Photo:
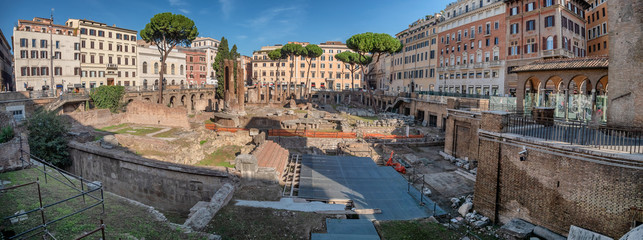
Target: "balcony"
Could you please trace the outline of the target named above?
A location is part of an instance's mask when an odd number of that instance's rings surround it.
[[[484,63],[475,63],[474,66],[474,68],[479,69],[484,68]]]
[[[116,64],[108,63],[107,65],[106,63],[106,68],[109,70],[116,70],[118,69],[118,65]]]
[[[553,57],[560,56],[569,58],[573,58],[575,57],[573,52],[563,49],[554,49],[550,50],[543,50],[543,57]]]
[[[502,65],[502,61],[498,60],[493,60],[495,61],[491,61],[489,65],[491,66],[489,67],[497,67]]]

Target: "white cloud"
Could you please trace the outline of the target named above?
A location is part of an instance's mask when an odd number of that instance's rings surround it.
[[[171,6],[179,6],[187,4],[182,0],[168,0]]]
[[[239,39],[245,39],[249,36],[244,35],[240,35],[236,37]]]
[[[218,0],[221,5],[222,15],[223,13],[224,18],[228,19],[232,11],[233,7],[233,0]]]
[[[178,10],[185,14],[189,14],[191,12],[189,10],[185,9],[180,9]]]

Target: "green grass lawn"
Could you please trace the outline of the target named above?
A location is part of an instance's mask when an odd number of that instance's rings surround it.
[[[305,114],[309,112],[307,110],[303,110],[297,109],[293,111],[296,113],[304,113]]]
[[[132,135],[141,136],[156,132],[161,130],[162,128],[151,127],[135,126],[131,126],[128,124],[124,123],[122,124],[114,125],[102,128],[95,130],[117,134],[122,134],[124,133]]]
[[[127,126],[129,125],[125,123],[121,123],[123,124],[114,125],[106,127],[101,128],[100,130],[107,131],[109,131],[115,129],[122,128]]]
[[[173,128],[169,130],[164,132],[153,135],[153,137],[166,138],[174,137],[175,134],[181,132],[181,129],[177,128]]]
[[[368,117],[366,116],[363,117],[359,116],[347,115],[349,114],[345,115],[346,118],[354,120],[361,120],[367,122],[372,122],[379,119],[377,116]]]
[[[74,239],[84,232],[88,232],[98,227],[102,218],[106,226],[106,239],[129,239],[133,237],[139,239],[201,239],[195,235],[183,233],[179,230],[173,229],[163,222],[158,222],[148,213],[146,208],[133,205],[125,200],[109,193],[105,193],[105,213],[102,213],[102,206],[100,205],[83,212],[50,224],[47,229],[58,239]],[[44,174],[34,169],[26,169],[18,171],[4,173],[0,174],[0,180],[12,182],[7,186],[13,186],[30,182],[40,179],[40,187],[43,198],[43,205],[51,204],[64,199],[78,194],[78,191],[72,189],[48,176],[46,183]],[[0,210],[0,216],[4,217],[12,215],[16,212],[22,210],[27,211],[39,207],[37,184],[9,190],[0,195],[0,202],[2,206]],[[84,203],[82,196],[72,200],[46,208],[44,212],[48,222],[99,202],[87,196]],[[11,230],[18,233],[42,224],[42,220],[40,211],[28,213],[28,219],[14,224],[9,223],[0,225],[0,230]],[[60,174],[52,172],[53,176],[69,184]],[[99,232],[88,239],[96,239],[101,236]],[[80,186],[80,181],[72,180],[76,186]],[[100,198],[100,192],[95,192],[91,194]]]
[[[449,229],[441,224],[423,220],[413,220],[409,221],[381,221],[379,228],[380,234],[383,239],[417,240],[433,239],[448,240],[458,240],[465,236],[469,236],[470,239],[492,240],[497,238],[492,236],[477,234],[478,239],[470,234],[465,227],[463,227],[456,229]]]
[[[227,162],[227,161],[236,159],[236,154],[240,152],[241,148],[240,146],[232,145],[228,145],[219,148],[212,153],[206,156],[203,160],[200,161],[195,165],[200,166],[220,166],[232,168],[235,166]]]

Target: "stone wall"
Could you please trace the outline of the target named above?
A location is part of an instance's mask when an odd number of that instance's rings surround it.
[[[609,26],[609,62],[609,97],[607,113],[608,117],[608,124],[616,126],[627,127],[643,127],[643,108],[639,107],[643,102],[643,81],[639,80],[643,73],[643,31],[643,10],[643,1],[637,0],[633,1],[629,0],[611,0],[608,6],[607,12],[609,16],[608,24]]]
[[[70,112],[63,115],[68,117],[75,123],[81,124],[86,126],[99,127],[113,125],[121,123],[122,116],[120,118],[118,114],[112,114],[109,109],[96,109],[94,110],[86,111]]]
[[[503,113],[485,112],[480,132],[480,150],[475,188],[474,209],[495,221],[505,223],[514,218],[521,218],[535,224],[543,226],[565,236],[572,224],[616,239],[627,232],[634,221],[643,221],[643,216],[636,209],[643,209],[643,184],[640,180],[643,175],[643,157],[639,155],[613,153],[544,141],[514,134],[500,133],[506,125],[506,117]],[[523,151],[524,146],[527,150],[526,159],[521,162],[519,152]]]
[[[0,144],[0,172],[11,171],[21,168],[24,165],[20,159],[21,155],[20,148],[20,139],[16,133],[15,137],[11,140],[7,142]],[[27,141],[27,134],[22,133],[22,148],[25,152],[29,153],[29,145]],[[24,152],[23,156],[25,160],[28,160],[28,155]],[[14,129],[14,133],[16,132]]]
[[[187,109],[183,107],[175,107],[171,108],[161,104],[139,101],[133,101],[128,104],[125,116],[123,118],[122,122],[150,125],[159,125],[176,127],[189,128],[189,125],[187,113]]]
[[[223,184],[236,181],[236,177],[225,168],[203,168],[185,165],[175,164],[129,155],[114,149],[108,150],[91,143],[84,144],[73,141],[69,143],[70,156],[72,160],[71,172],[89,180],[102,182],[106,191],[150,205],[163,210],[183,213],[187,213],[192,206],[200,201],[208,201]]]
[[[446,123],[445,142],[444,152],[452,156],[462,159],[468,158],[471,161],[478,159],[479,147],[479,141],[477,132],[480,127],[481,117],[480,113],[452,109],[448,109],[448,115]]]

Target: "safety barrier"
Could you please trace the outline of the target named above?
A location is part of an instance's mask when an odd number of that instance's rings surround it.
[[[364,134],[363,137],[365,139],[411,139],[424,138],[424,135],[407,135],[409,136],[402,135],[393,135],[375,134]]]
[[[218,132],[228,132],[235,133],[238,131],[248,131],[248,129],[242,128],[230,128],[218,127],[214,124],[205,124],[205,128],[209,130],[212,130]]]
[[[306,131],[301,131],[282,129],[274,129],[268,131],[268,136],[283,136],[287,137],[290,136],[294,136],[314,138],[349,138],[353,139],[357,137],[356,133],[333,132]]]

